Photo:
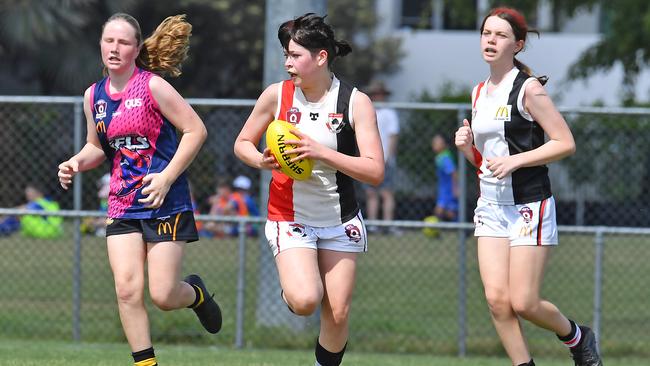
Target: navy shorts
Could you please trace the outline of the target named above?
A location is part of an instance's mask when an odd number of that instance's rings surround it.
[[[193,242],[198,240],[198,234],[192,210],[157,218],[145,219],[131,219],[107,218],[106,236],[117,235],[137,232],[142,233],[144,242],[156,242],[179,241]]]

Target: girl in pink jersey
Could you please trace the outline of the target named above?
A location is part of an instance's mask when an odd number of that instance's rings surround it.
[[[316,365],[331,366],[341,363],[348,337],[348,321],[354,284],[357,253],[366,251],[366,233],[355,196],[353,179],[375,185],[382,181],[384,172],[384,159],[373,106],[369,98],[355,88],[337,79],[330,70],[333,60],[352,51],[347,43],[335,39],[333,31],[323,18],[309,13],[281,25],[277,34],[285,52],[285,67],[290,79],[269,86],[261,95],[235,142],[234,151],[243,162],[253,167],[272,170],[273,176],[269,192],[268,219],[265,232],[275,258],[284,298],[291,310],[298,315],[310,315],[321,305],[321,329],[315,348]],[[295,181],[283,174],[268,148],[261,152],[256,148],[269,123],[274,119],[286,120],[294,124],[299,141],[285,141],[298,146],[294,151],[299,154],[293,161],[308,158],[314,161],[311,178],[303,181]]]
[[[578,325],[560,312],[556,306],[540,297],[544,268],[552,247],[557,244],[557,226],[555,218],[555,207],[545,164],[564,158],[575,151],[575,144],[570,130],[544,89],[545,77],[534,78],[529,68],[514,57],[524,48],[528,29],[525,19],[518,11],[508,8],[495,8],[484,18],[481,28],[481,49],[483,58],[490,66],[490,77],[475,88],[472,97],[473,106],[471,126],[466,119],[455,135],[456,146],[479,171],[480,195],[475,213],[475,234],[478,238],[478,257],[480,273],[493,322],[507,353],[515,366],[534,366],[518,317],[551,331],[569,347],[576,366],[602,366],[597,350],[594,333],[587,327]]]
[[[110,17],[104,25],[100,43],[106,77],[87,89],[84,96],[84,110],[87,121],[87,143],[79,153],[59,165],[59,182],[67,190],[75,174],[97,167],[107,158],[111,164],[111,177],[106,234],[109,260],[114,277],[120,317],[136,366],[152,366],[157,364],[151,340],[147,313],[144,305],[145,263],[148,271],[149,291],[153,303],[163,311],[189,307],[195,311],[205,329],[214,334],[221,328],[221,312],[198,275],[190,275],[180,282],[181,262],[185,243],[198,239],[193,216],[188,184],[184,173],[206,139],[207,133],[201,119],[168,82],[154,73],[180,75],[179,66],[186,57],[192,26],[181,16],[168,17],[147,40],[143,40],[138,22],[130,15],[119,13]],[[177,144],[176,129],[183,133]]]

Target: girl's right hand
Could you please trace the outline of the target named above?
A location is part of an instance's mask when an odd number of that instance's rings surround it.
[[[272,153],[270,149],[268,147],[264,149],[262,156],[262,160],[259,167],[262,169],[266,169],[271,170],[275,169],[279,170],[280,166],[277,161],[275,157]]]
[[[461,151],[466,151],[472,147],[473,139],[473,134],[469,123],[467,119],[463,119],[463,126],[458,129],[455,134],[455,144],[457,148]]]
[[[73,177],[78,173],[79,169],[79,162],[75,160],[69,160],[62,163],[57,167],[59,168],[58,175],[59,180],[61,187],[67,190],[69,186],[72,182]]]

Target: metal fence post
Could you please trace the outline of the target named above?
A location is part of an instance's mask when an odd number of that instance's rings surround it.
[[[244,325],[245,303],[245,289],[246,255],[246,221],[240,220],[238,224],[239,252],[238,276],[237,285],[236,316],[236,329],[235,348],[242,348],[244,344]]]
[[[467,302],[466,285],[466,230],[462,228],[458,230],[459,239],[458,244],[458,356],[463,358],[466,354],[466,331],[467,317],[466,306]],[[466,160],[463,154],[458,153],[458,180],[460,196],[459,199],[458,222],[464,222],[466,217],[467,190],[466,173]],[[461,108],[458,109],[457,119],[460,125],[465,117],[465,110]]]
[[[604,250],[604,236],[602,228],[599,228],[595,235],[595,248],[594,271],[594,298],[593,321],[593,330],[596,336],[597,344],[599,344],[600,334],[601,313],[602,299],[603,250]]]
[[[72,302],[73,307],[72,312],[73,340],[78,343],[81,339],[81,217],[74,217],[73,221],[74,239],[73,257]],[[75,152],[80,151],[82,147],[83,115],[83,101],[74,103],[74,146]],[[76,212],[82,210],[82,174],[77,174],[74,179],[73,192],[73,207]]]

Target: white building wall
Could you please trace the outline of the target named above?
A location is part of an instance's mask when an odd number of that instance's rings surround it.
[[[478,82],[485,79],[489,73],[489,68],[481,58],[478,31],[460,31],[412,30],[399,29],[401,4],[399,0],[377,0],[376,7],[380,22],[377,32],[379,36],[391,35],[402,38],[402,48],[405,53],[398,72],[384,77],[393,92],[391,101],[410,101],[425,90],[434,95],[439,94],[440,88],[447,82],[469,89]],[[573,18],[562,22],[562,33],[542,32],[540,39],[534,34],[530,34],[527,49],[517,57],[536,73],[550,76],[550,80],[546,87],[558,105],[568,106],[591,105],[595,103],[603,103],[607,105],[620,105],[622,91],[621,86],[623,74],[620,64],[607,71],[598,73],[587,79],[569,82],[566,77],[570,66],[576,62],[581,53],[596,44],[602,35],[598,34],[600,11],[595,7],[593,11],[579,10]],[[645,72],[640,75],[637,85],[637,101],[648,101],[650,86],[650,72]],[[542,1],[538,10],[541,29],[551,27],[551,10],[547,1]],[[486,6],[486,0],[476,0],[480,10]]]
[[[464,86],[468,89],[486,78],[490,72],[488,66],[481,58],[478,31],[415,31],[401,30],[393,33],[402,39],[402,48],[405,53],[399,71],[384,78],[392,90],[392,101],[410,101],[427,89],[432,95],[438,95],[441,87],[448,81],[457,86]],[[590,105],[599,102],[609,105],[620,105],[621,93],[622,67],[615,67],[606,73],[599,73],[584,81],[567,82],[567,75],[569,68],[578,58],[580,54],[598,41],[601,35],[580,33],[542,33],[541,38],[531,35],[526,50],[517,57],[532,69],[534,73],[548,75],[550,79],[546,87],[557,104],[569,106]],[[637,86],[637,99],[647,100],[650,83],[650,76],[647,72],[642,74]]]

